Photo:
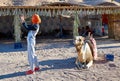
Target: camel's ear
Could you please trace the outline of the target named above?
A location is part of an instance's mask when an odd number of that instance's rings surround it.
[[[89,31],[88,34],[88,38],[92,37],[91,36]]]
[[[92,35],[91,33],[90,38],[93,38],[93,34]]]

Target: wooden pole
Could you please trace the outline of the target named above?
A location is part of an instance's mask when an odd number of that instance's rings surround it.
[[[73,37],[76,38],[74,37],[79,36],[78,29],[80,23],[79,19],[78,14],[76,11],[74,15],[74,19],[73,32]]]
[[[19,15],[14,15],[14,32],[15,42],[14,47],[15,49],[22,48],[21,39],[21,33],[20,20]]]

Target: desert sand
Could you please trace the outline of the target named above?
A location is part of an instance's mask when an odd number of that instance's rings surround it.
[[[27,54],[26,41],[24,41],[22,42],[23,48],[18,49],[14,49],[14,41],[8,40],[1,40],[0,45],[0,81],[120,81],[120,41],[114,40],[115,39],[101,38],[95,38],[97,43],[98,55],[98,60],[94,61],[94,62],[93,66],[88,69],[82,69],[78,70],[76,67],[75,62],[75,60],[77,56],[76,50],[73,44],[73,39],[71,38],[67,38],[69,39],[37,39],[36,49],[36,53],[38,56],[40,71],[36,72],[35,74],[29,75],[25,75],[25,71],[29,69],[28,61],[27,58]],[[114,61],[106,61],[104,57],[105,54],[113,54],[114,56]]]

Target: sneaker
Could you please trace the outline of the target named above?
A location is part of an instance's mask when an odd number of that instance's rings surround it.
[[[35,67],[34,71],[37,71],[41,69],[39,67]]]
[[[33,74],[34,74],[34,71],[30,70],[28,70],[27,72],[26,70],[26,75]]]

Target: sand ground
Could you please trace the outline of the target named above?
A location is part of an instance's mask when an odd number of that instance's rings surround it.
[[[98,55],[100,59],[94,62],[93,66],[88,69],[84,69],[80,70],[77,69],[75,64],[75,60],[77,56],[76,50],[72,42],[73,41],[70,37],[69,39],[37,39],[36,50],[36,54],[38,55],[39,65],[41,69],[33,75],[25,75],[25,71],[29,69],[29,67],[27,59],[26,42],[22,42],[23,46],[23,48],[19,49],[14,49],[14,45],[13,41],[3,40],[0,43],[0,81],[120,81],[120,41],[112,40],[114,39],[102,38],[96,38],[98,51]],[[114,61],[107,61],[104,59],[104,55],[107,54],[113,54],[114,56]]]

